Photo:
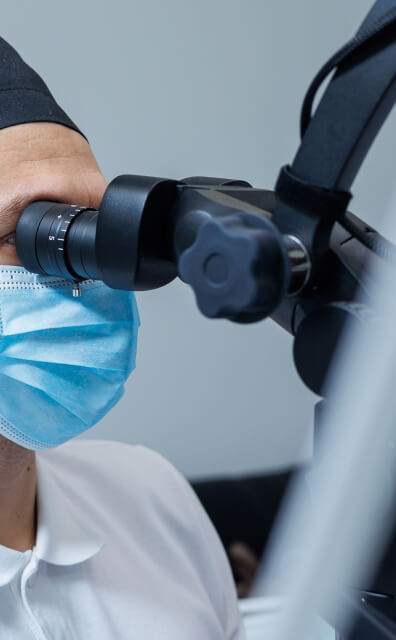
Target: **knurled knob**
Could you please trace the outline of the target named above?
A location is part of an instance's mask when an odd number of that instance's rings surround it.
[[[180,277],[191,286],[194,291],[199,309],[206,317],[236,319],[240,316],[258,315],[261,319],[271,314],[278,305],[286,291],[289,272],[289,263],[287,253],[280,234],[274,225],[265,217],[254,214],[241,212],[220,218],[210,218],[200,226],[194,242],[180,257],[178,267]]]

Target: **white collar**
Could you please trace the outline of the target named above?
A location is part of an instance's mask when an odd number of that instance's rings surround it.
[[[48,563],[64,566],[82,562],[92,557],[104,547],[105,543],[99,532],[92,523],[88,521],[74,503],[70,493],[70,487],[63,485],[61,478],[48,464],[47,460],[42,460],[36,452],[37,486],[37,528],[36,543],[34,549],[22,552],[0,545],[0,587],[10,582],[32,553],[36,554],[37,558]]]

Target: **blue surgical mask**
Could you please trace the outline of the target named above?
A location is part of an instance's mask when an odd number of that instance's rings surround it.
[[[72,283],[61,279],[33,274],[21,267],[0,266],[0,434],[28,449],[38,450],[57,446],[85,431],[95,424],[113,407],[123,394],[124,383],[135,366],[136,349],[139,318],[134,293],[114,290],[98,281],[85,281],[81,283],[81,297],[72,297]]]

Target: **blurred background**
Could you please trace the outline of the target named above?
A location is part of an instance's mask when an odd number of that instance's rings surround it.
[[[247,179],[253,186],[273,189],[280,166],[292,160],[299,142],[298,125],[300,105],[310,80],[324,61],[354,33],[373,2],[368,0],[351,3],[340,0],[162,0],[70,0],[67,4],[46,0],[2,0],[2,36],[39,72],[62,107],[85,133],[108,181],[124,172],[174,178],[199,175]],[[110,439],[143,444],[161,452],[191,479],[213,474],[253,472],[281,468],[310,457],[312,449],[312,415],[316,398],[304,386],[294,370],[291,336],[270,320],[244,327],[221,320],[211,321],[199,315],[191,290],[177,281],[161,290],[137,294],[141,320],[136,371],[129,380],[124,398],[103,421],[81,437]],[[381,230],[382,218],[396,173],[394,147],[396,121],[395,114],[387,121],[354,185],[351,210]]]

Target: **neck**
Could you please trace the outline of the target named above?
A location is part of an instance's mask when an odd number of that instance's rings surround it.
[[[22,552],[34,547],[36,535],[36,497],[37,481],[35,452],[24,448],[14,443],[0,435],[0,544]]]

